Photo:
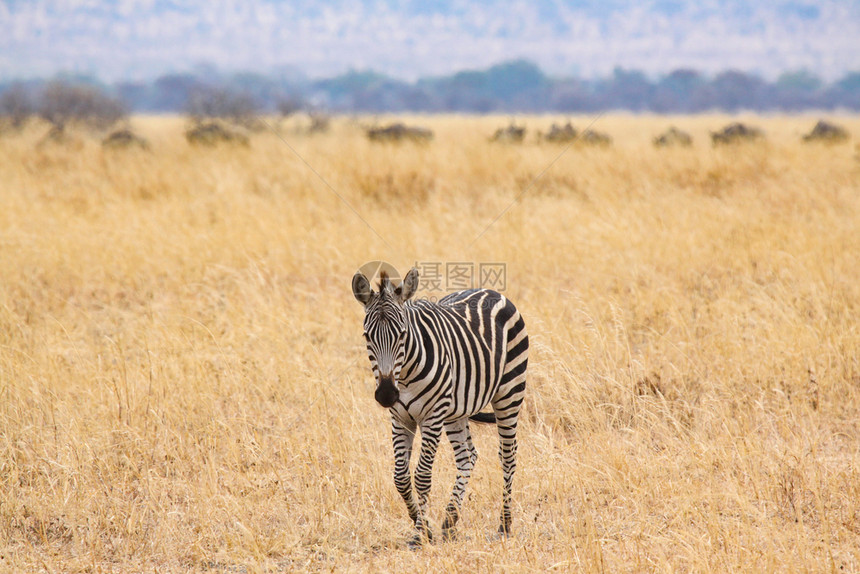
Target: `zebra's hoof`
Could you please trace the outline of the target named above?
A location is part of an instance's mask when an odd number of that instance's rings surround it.
[[[423,548],[425,544],[432,543],[432,540],[419,533],[414,535],[409,539],[407,540],[406,545],[409,550],[415,551],[419,550]]]
[[[423,547],[424,537],[419,534],[417,534],[407,540],[406,545],[409,550],[415,551],[419,550]]]
[[[502,540],[506,540],[513,537],[513,533],[509,528],[507,529],[500,527],[495,533],[487,535],[487,542],[496,542]]]
[[[427,529],[428,530],[422,530],[416,531],[412,537],[407,542],[407,548],[411,550],[418,550],[428,543],[433,543],[433,535],[431,530]]]

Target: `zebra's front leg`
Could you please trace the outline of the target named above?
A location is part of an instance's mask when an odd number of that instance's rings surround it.
[[[419,459],[416,466],[414,479],[415,489],[418,499],[418,514],[415,522],[416,532],[409,545],[413,548],[419,547],[426,541],[432,542],[433,538],[432,532],[427,518],[428,514],[427,510],[432,478],[432,469],[443,426],[442,420],[434,421],[425,421],[421,427],[421,445]]]
[[[451,497],[446,508],[446,514],[442,526],[442,533],[443,539],[448,540],[454,538],[454,528],[459,518],[464,494],[477,458],[477,452],[473,444],[468,423],[468,418],[464,418],[455,422],[445,425],[445,429],[452,446],[457,470],[457,476]]]
[[[394,452],[394,482],[397,489],[404,501],[410,518],[417,527],[419,516],[419,508],[413,493],[412,476],[410,470],[410,461],[416,426],[413,422],[411,425],[404,424],[393,418],[392,423],[392,432]]]

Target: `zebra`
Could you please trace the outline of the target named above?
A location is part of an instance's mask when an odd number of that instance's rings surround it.
[[[441,528],[444,540],[453,538],[467,484],[477,458],[469,427],[469,420],[496,423],[500,440],[499,452],[504,480],[499,536],[511,535],[511,492],[516,463],[518,418],[525,391],[529,341],[524,321],[513,303],[500,293],[487,289],[473,289],[449,294],[436,303],[426,300],[409,301],[418,287],[418,271],[413,267],[396,288],[386,272],[381,270],[378,291],[373,291],[367,277],[359,270],[352,279],[353,295],[365,307],[364,338],[376,383],[375,400],[390,411],[394,452],[394,483],[405,504],[415,530],[407,545],[414,549],[434,539],[426,517],[433,462],[443,428],[452,444],[457,470],[457,476]],[[420,453],[413,478],[409,466],[416,429],[421,433]],[[494,409],[492,413],[480,412],[488,404]]]

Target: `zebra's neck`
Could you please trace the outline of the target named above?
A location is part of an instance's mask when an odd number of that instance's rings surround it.
[[[403,367],[400,374],[400,382],[407,385],[426,371],[428,354],[424,344],[422,330],[419,323],[419,316],[422,311],[421,306],[407,301],[406,308],[406,320],[407,330],[405,344],[405,354]]]

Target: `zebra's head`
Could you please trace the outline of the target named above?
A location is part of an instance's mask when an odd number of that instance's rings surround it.
[[[418,271],[414,267],[406,276],[400,285],[395,287],[385,271],[380,272],[380,282],[377,291],[373,291],[369,280],[359,271],[353,276],[352,287],[354,296],[365,307],[364,332],[368,353],[376,380],[375,400],[384,407],[391,408],[397,401],[400,395],[397,385],[404,360],[407,329],[407,320],[404,304],[416,291],[418,284]]]

